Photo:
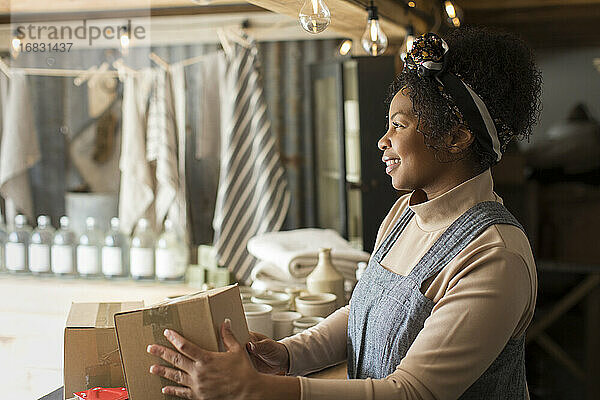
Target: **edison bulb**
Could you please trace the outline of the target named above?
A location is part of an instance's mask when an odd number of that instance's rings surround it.
[[[445,5],[445,10],[449,18],[451,19],[456,17],[456,10],[454,4],[451,2],[453,1],[445,1],[444,7]]]
[[[379,24],[376,7],[368,7],[369,15],[366,29],[362,37],[361,42],[363,47],[368,54],[372,56],[377,56],[383,54],[387,48],[388,42],[387,37],[381,28]]]
[[[339,54],[343,56],[347,55],[350,51],[352,47],[352,41],[347,39],[343,41],[339,48]]]
[[[444,6],[447,18],[446,21],[449,25],[455,27],[459,27],[463,18],[463,14],[462,9],[451,1],[445,1]]]
[[[326,5],[323,0],[306,0],[303,5],[299,13],[299,21],[303,29],[310,33],[315,34],[322,32],[328,27],[331,21],[331,14],[329,9]]]
[[[12,40],[12,51],[17,52],[21,51],[20,50],[21,41],[18,37],[14,37]]]
[[[129,34],[126,32],[120,37],[121,51],[124,56],[127,56],[129,51],[130,43]]]
[[[414,35],[414,30],[412,26],[409,26],[407,30],[406,39],[405,38],[406,48],[406,52],[410,52],[410,51],[412,48],[415,36]]]

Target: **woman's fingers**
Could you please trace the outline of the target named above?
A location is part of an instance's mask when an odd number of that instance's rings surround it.
[[[152,365],[150,368],[150,373],[161,376],[174,382],[182,385],[189,386],[192,384],[190,377],[186,372],[178,369],[175,369],[159,365]]]
[[[163,346],[159,345],[149,345],[147,348],[147,352],[151,354],[161,358],[166,361],[178,368],[188,372],[192,371],[193,367],[193,361],[184,355],[178,352]]]
[[[226,318],[221,327],[221,334],[223,342],[225,346],[228,351],[234,351],[232,352],[240,351],[242,347],[241,346],[233,334],[231,327],[231,322],[229,318]]]
[[[262,334],[256,332],[250,331],[249,330],[250,341],[253,342],[259,341],[262,340],[267,339],[268,337]]]
[[[169,329],[167,329],[163,332],[165,336],[174,347],[178,350],[184,355],[190,358],[191,360],[203,362],[208,356],[208,352],[202,349],[192,342],[186,339],[182,336],[176,332]]]
[[[167,386],[162,388],[162,393],[165,394],[191,400],[193,399],[193,394],[191,389],[186,387]]]

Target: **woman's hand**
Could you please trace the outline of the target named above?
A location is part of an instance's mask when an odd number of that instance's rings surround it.
[[[254,369],[243,345],[238,343],[231,330],[230,320],[226,319],[221,328],[221,335],[227,352],[212,352],[204,350],[172,330],[165,330],[164,335],[173,345],[177,351],[158,345],[149,345],[147,351],[151,354],[161,358],[174,366],[175,368],[157,365],[151,365],[150,372],[168,379],[181,386],[167,386],[162,389],[162,393],[193,400],[232,399],[261,399],[260,391],[265,388],[259,383],[261,375]]]
[[[283,375],[287,373],[289,369],[289,355],[286,347],[282,344],[275,341],[262,334],[254,332],[250,332],[250,340],[246,346],[251,359],[255,367],[258,371],[263,373]]]

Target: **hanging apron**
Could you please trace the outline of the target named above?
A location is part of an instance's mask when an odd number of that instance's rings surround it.
[[[524,229],[502,204],[488,200],[472,207],[450,225],[407,276],[397,275],[379,264],[399,237],[415,213],[407,208],[372,257],[365,272],[353,292],[348,323],[348,377],[352,379],[383,378],[393,373],[422,329],[425,321],[431,314],[434,302],[423,295],[420,290],[424,281],[436,275],[474,239],[490,226],[496,224],[509,224]],[[524,351],[525,334],[518,338],[510,339],[494,362],[459,399],[528,399],[526,384]]]

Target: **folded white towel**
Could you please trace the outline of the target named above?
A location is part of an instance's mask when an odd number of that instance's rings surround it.
[[[328,229],[307,228],[287,231],[271,232],[256,236],[250,239],[247,246],[248,250],[253,256],[274,265],[290,278],[304,278],[309,275],[318,261],[318,253],[320,248],[331,248],[332,263],[348,280],[355,280],[355,272],[358,261],[368,261],[370,254],[354,248],[334,230]]]
[[[290,287],[306,289],[306,278],[297,278],[299,279],[290,278],[289,274],[284,274],[280,268],[268,262],[263,261],[259,261],[254,267],[251,273],[252,287],[254,289],[263,291],[264,290],[283,291],[287,288]]]
[[[259,260],[253,269],[251,273],[251,278],[253,282],[258,279],[265,280],[272,280],[290,285],[290,284],[295,285],[293,284],[306,285],[306,278],[296,278],[292,277],[274,264],[265,261]]]

